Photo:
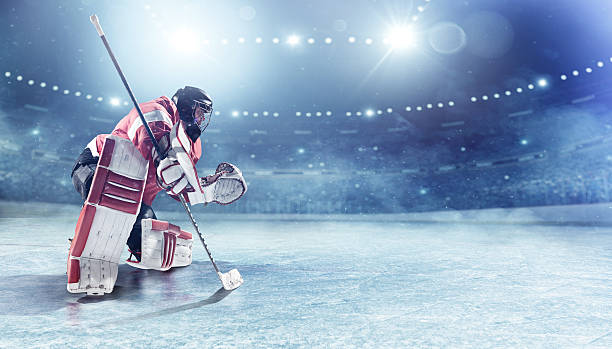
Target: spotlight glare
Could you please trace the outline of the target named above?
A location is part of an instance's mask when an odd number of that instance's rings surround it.
[[[372,109],[368,109],[367,111],[366,109],[366,116],[370,117],[374,116],[375,113],[374,112]]]
[[[604,62],[603,61],[599,61],[598,63],[597,61],[597,65],[600,69],[601,68],[604,66]]]
[[[508,96],[509,96],[513,93],[511,91],[507,90],[506,92],[505,90],[505,95]]]
[[[178,30],[173,34],[171,42],[172,45],[177,51],[185,53],[192,53],[196,51],[198,47],[197,43],[201,42],[197,35],[197,32],[195,32],[186,28],[183,28]]]
[[[233,117],[237,117],[239,116],[239,112],[234,110],[234,112],[233,110],[231,114],[232,116]]]
[[[45,88],[47,84],[46,83],[46,82],[41,82],[40,85],[40,87],[44,88],[44,86]]]
[[[350,43],[354,43],[356,42],[356,38],[352,36],[351,35],[348,39],[349,44]]]
[[[316,116],[320,117],[321,115],[322,117],[322,113],[320,112],[316,112]]]
[[[562,76],[561,74],[561,78],[560,76],[561,80],[565,81],[566,79],[567,81],[568,76],[567,78],[567,75],[563,74]]]
[[[117,98],[111,98],[109,102],[112,106],[118,106],[120,104],[120,100]]]
[[[332,114],[332,112],[331,111],[327,111],[326,114],[327,116],[331,116]]]
[[[11,76],[11,72],[5,72],[4,76],[5,74],[5,77],[10,77]]]
[[[471,101],[473,102],[477,102],[477,97],[471,97]]]
[[[443,108],[444,106],[445,105],[441,102],[440,102],[437,104],[438,108]]]
[[[417,108],[417,111],[422,111],[423,110],[422,106],[417,106],[416,110]]]
[[[366,38],[365,40],[365,44],[367,45],[371,45],[373,42],[374,41],[370,38]]]
[[[399,26],[391,29],[388,34],[387,38],[393,49],[403,49],[408,48],[414,46],[415,42],[414,34],[412,30],[409,26]]]
[[[377,110],[377,114],[380,115],[384,114],[383,113],[383,111],[381,110]]]
[[[263,114],[263,116],[268,116],[269,115],[268,111],[264,111]]]
[[[62,92],[66,95],[70,93],[70,91],[66,89]]]
[[[498,93],[496,93],[492,96],[496,99],[499,99],[500,98],[500,94]]]
[[[97,101],[100,102],[104,101],[103,100],[103,97],[97,97]]]
[[[593,69],[592,71],[592,68],[588,67],[584,70],[588,73],[592,73]]]
[[[23,79],[24,78],[20,75],[18,75],[16,79],[18,80],[16,81],[22,81]]]
[[[55,84],[52,88],[53,91],[58,91],[59,89],[60,88],[56,85]]]
[[[33,85],[35,83],[34,80],[29,80],[28,83],[28,85]]]
[[[92,98],[92,95],[91,94],[87,94],[86,96],[86,100],[87,98],[88,100]]]
[[[548,84],[547,80],[545,79],[542,79],[538,80],[538,86],[542,87],[546,87]]]
[[[257,37],[255,40],[255,41],[257,44],[261,44],[263,41],[261,37]]]
[[[243,111],[242,115],[243,113],[243,116],[248,116],[249,114],[249,112],[247,111]]]
[[[528,87],[529,90],[532,90],[536,87],[532,84],[529,84]]]
[[[228,44],[228,40],[226,39],[222,39],[221,43],[223,44],[221,45],[227,45]]]
[[[354,114],[357,116],[361,116],[363,114],[359,111],[358,111]]]
[[[405,110],[409,112],[413,109],[409,106],[406,106],[405,109]]]
[[[517,94],[518,93],[522,93],[523,91],[523,89],[519,87],[519,88],[516,89]]]
[[[387,113],[392,113],[393,111],[393,109],[392,108],[388,108],[386,109]]]
[[[427,104],[427,108],[430,109],[434,108],[433,107],[433,105],[431,104]]]
[[[276,37],[272,39],[272,42],[275,44],[279,44],[280,40],[280,39]]]
[[[274,112],[273,115],[273,117],[278,117],[279,115],[279,113],[278,112]]]
[[[78,97],[81,96],[81,92],[79,91],[77,91],[73,94]]]
[[[350,112],[346,112],[346,116],[350,116],[353,114]]]
[[[312,115],[312,113],[311,112],[307,112],[306,115],[306,117],[311,117]]]
[[[579,71],[578,70],[574,70],[572,73],[573,76],[579,76]]]
[[[238,41],[240,44],[244,44],[245,42],[245,38],[241,37],[238,39]]]
[[[448,104],[448,106],[453,107],[455,104],[455,102],[453,101],[449,101]]]
[[[287,43],[292,46],[294,46],[300,43],[300,37],[296,35],[292,35],[287,39]]]
[[[326,44],[330,44],[332,43],[332,39],[330,37],[326,37],[328,38],[325,38],[325,42]]]
[[[488,96],[487,95],[483,95],[482,98],[482,100],[487,101],[488,100]]]
[[[314,44],[315,43],[315,39],[313,38],[308,38],[307,42],[310,44]]]
[[[296,112],[296,116],[300,116],[303,114],[300,112]]]

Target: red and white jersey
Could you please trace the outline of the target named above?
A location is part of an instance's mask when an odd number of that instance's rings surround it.
[[[130,140],[145,159],[149,161],[148,173],[142,202],[150,206],[158,192],[162,190],[157,184],[156,175],[156,168],[152,159],[152,143],[136,109],[134,107],[126,116],[121,119],[114,129],[111,134]],[[145,118],[156,140],[159,140],[165,134],[170,132],[173,126],[180,121],[179,115],[175,105],[167,96],[162,96],[151,101],[139,104]],[[102,150],[105,140],[108,134],[102,134],[95,137],[87,146],[91,151],[93,156],[98,156]],[[191,143],[189,155],[194,164],[199,160],[202,154],[202,146],[199,137],[194,143],[189,139]]]

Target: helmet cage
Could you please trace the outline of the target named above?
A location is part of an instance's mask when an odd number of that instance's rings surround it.
[[[207,127],[209,125],[213,110],[211,102],[206,100],[202,101],[198,100],[194,100],[192,108],[192,116],[194,121],[199,127],[202,133]]]

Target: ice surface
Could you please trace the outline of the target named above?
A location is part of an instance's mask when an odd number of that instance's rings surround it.
[[[134,269],[122,263],[114,293],[100,298],[69,294],[66,290],[66,258],[79,207],[48,206],[46,210],[25,205],[20,210],[0,205],[0,347],[245,347],[370,347],[374,348],[423,347],[612,347],[612,231],[611,227],[412,223],[360,217],[359,221],[237,219],[233,221],[214,221],[198,207],[193,208],[211,251],[223,273],[237,267],[246,282],[232,293],[224,290],[197,239],[194,243],[194,265],[165,272]],[[190,231],[188,220],[171,221]]]

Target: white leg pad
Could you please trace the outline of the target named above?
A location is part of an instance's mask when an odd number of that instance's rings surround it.
[[[116,136],[108,136],[101,154],[88,197],[81,211],[69,253],[67,272],[68,277],[67,290],[72,293],[80,293],[85,292],[90,295],[99,295],[112,292],[117,278],[118,264],[121,253],[139,212],[148,170],[148,163],[130,141]]]
[[[193,238],[191,234],[180,230],[180,227],[167,222],[150,219],[143,219],[141,222],[142,229],[141,250],[141,258],[140,262],[129,259],[126,262],[130,265],[142,269],[152,269],[162,271],[168,270],[172,267],[178,267],[190,265],[192,261],[192,252]]]

